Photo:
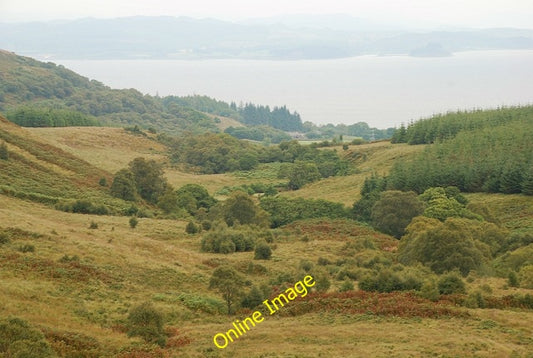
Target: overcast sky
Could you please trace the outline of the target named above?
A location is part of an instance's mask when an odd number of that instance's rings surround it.
[[[0,22],[12,22],[90,17],[105,18],[140,15],[158,15],[202,17],[209,17],[230,20],[259,17],[265,17],[286,14],[329,14],[342,13],[375,20],[399,23],[420,22],[427,24],[475,27],[510,27],[533,28],[533,0],[366,0],[0,0]]]

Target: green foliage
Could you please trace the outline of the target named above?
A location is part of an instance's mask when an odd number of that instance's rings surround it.
[[[232,106],[225,102],[214,99],[206,96],[194,95],[180,97],[172,96],[168,96],[163,99],[163,103],[167,107],[172,104],[195,109],[199,111],[231,118],[239,120],[240,116],[235,105]]]
[[[440,293],[437,286],[433,280],[426,280],[423,284],[420,290],[420,296],[429,300],[433,301],[437,301],[440,297]]]
[[[15,112],[20,109],[26,110],[30,105],[32,110],[39,111],[45,114],[50,110],[54,116],[43,117],[46,121],[36,121],[40,125],[66,125],[70,122],[85,125],[80,120],[85,119],[85,123],[95,121],[120,127],[137,125],[143,127],[148,125],[155,130],[176,134],[186,131],[201,132],[218,130],[214,119],[198,111],[162,98],[145,95],[134,89],[113,90],[97,81],[87,79],[60,65],[46,63],[4,52],[0,56],[0,66],[3,70],[0,92],[7,89],[8,96],[0,96],[0,109]]]
[[[129,220],[129,224],[130,228],[134,229],[137,226],[138,222],[137,218],[134,216],[132,216]]]
[[[318,292],[327,292],[331,285],[331,282],[327,273],[322,271],[318,271],[320,272],[314,273],[312,275],[315,280],[316,283],[314,287]]]
[[[299,220],[323,217],[334,219],[347,217],[348,213],[342,204],[319,199],[309,199],[297,198],[291,199],[284,197],[265,197],[261,197],[260,205],[270,216],[271,226],[275,228]]]
[[[185,230],[187,234],[195,234],[199,232],[199,228],[193,221],[189,221],[187,225],[186,226]]]
[[[380,198],[375,204],[372,209],[371,217],[372,225],[377,229],[394,237],[399,238],[405,233],[405,229],[412,219],[422,213],[424,209],[423,203],[419,201],[415,193],[411,192],[391,191],[386,191],[381,194]]]
[[[339,292],[343,292],[352,291],[354,290],[354,286],[353,282],[347,279],[348,280],[344,280],[339,289]]]
[[[272,110],[267,106],[257,106],[248,102],[243,108],[238,108],[239,114],[241,115],[243,123],[249,125],[265,125],[286,131],[301,131],[303,128],[301,119],[298,113],[291,113],[285,106],[281,107],[276,107]]]
[[[5,142],[2,142],[0,145],[0,160],[9,160],[9,152],[7,148],[7,146]]]
[[[236,138],[241,139],[245,139],[263,142],[274,143],[279,143],[283,141],[287,141],[291,139],[290,135],[285,132],[284,131],[267,126],[254,126],[250,127],[228,127],[224,132]]]
[[[467,202],[466,198],[462,195],[461,195],[457,187],[450,187],[444,188],[440,187],[428,188],[425,192],[418,197],[427,204],[426,205],[423,215],[427,217],[439,219],[440,221],[444,221],[449,217],[461,217],[473,219],[482,220],[482,217],[466,209],[465,205]]]
[[[442,276],[438,281],[438,285],[439,293],[447,295],[457,293],[462,294],[466,293],[465,283],[464,282],[460,275],[454,272],[452,272]]]
[[[529,289],[533,289],[533,264],[529,264],[522,267],[519,272],[518,276],[520,284],[520,288],[521,287]]]
[[[56,204],[56,209],[68,212],[86,214],[104,215],[108,215],[110,211],[104,204],[95,204],[89,200],[83,199],[78,200],[63,202]]]
[[[237,302],[238,298],[242,296],[242,292],[245,284],[244,279],[235,269],[230,266],[219,266],[214,271],[209,282],[209,288],[217,290],[221,294],[227,305],[227,311],[229,316],[232,312],[232,305]]]
[[[529,187],[530,173],[533,161],[533,151],[524,149],[529,147],[533,140],[533,122],[530,117],[533,110],[533,106],[517,109],[512,121],[503,121],[504,125],[490,126],[474,131],[463,131],[457,134],[454,138],[435,143],[411,161],[400,161],[396,163],[391,171],[388,182],[391,188],[402,190],[413,190],[418,193],[422,193],[428,188],[436,186],[457,186],[461,191],[472,192],[484,191],[489,192],[518,193],[526,187],[526,195]]]
[[[492,257],[491,246],[484,241],[488,240],[486,236],[492,236],[496,242],[503,240],[504,233],[497,231],[493,234],[494,230],[494,224],[478,222],[466,219],[450,218],[443,223],[435,219],[423,217],[418,217],[413,220],[406,230],[407,234],[401,239],[398,251],[398,260],[404,264],[409,264],[420,262],[428,266],[436,273],[441,273],[457,269],[465,276],[472,270],[478,268]]]
[[[255,146],[250,143],[238,140],[227,134],[221,134],[205,133],[197,136],[187,135],[175,140],[169,139],[166,144],[170,146],[171,150],[171,157],[174,162],[184,163],[199,169],[203,174],[211,174],[222,173],[241,169],[240,164],[242,164],[246,167],[246,171],[250,169],[250,163],[255,163],[258,157],[261,147]],[[244,156],[248,159],[242,163],[238,161]]]
[[[306,184],[319,180],[321,176],[316,164],[308,162],[301,162],[299,161],[294,163],[289,172],[288,177],[289,181],[288,185],[289,189],[294,190],[300,189],[302,187]]]
[[[157,203],[159,197],[165,193],[168,185],[164,176],[162,165],[152,160],[148,160],[140,157],[135,159],[129,163],[129,169],[133,175],[133,178],[135,182],[137,191],[141,198],[151,203]]]
[[[241,302],[241,306],[245,308],[253,309],[261,304],[264,300],[264,295],[258,287],[254,285],[251,289],[248,294],[244,296]]]
[[[49,343],[45,339],[44,335],[38,330],[33,328],[24,320],[17,318],[8,318],[0,320],[0,356],[5,357],[29,358],[38,357],[40,358],[55,357]]]
[[[453,113],[441,114],[410,124],[407,129],[402,125],[393,135],[393,143],[426,144],[453,138],[459,133],[466,131],[478,131],[485,128],[489,128],[503,125],[507,123],[526,118],[530,119],[533,114],[533,106],[519,107],[501,108],[494,110],[485,110],[461,111]]]
[[[267,260],[271,259],[272,251],[270,247],[266,242],[262,241],[258,243],[257,243],[255,247],[254,255],[254,259],[259,260]]]
[[[248,225],[257,225],[263,227],[265,227],[269,225],[268,215],[262,208],[258,206],[250,196],[240,191],[238,191],[231,194],[229,198],[213,207],[209,214],[213,220],[221,219],[225,221],[227,225],[232,226],[237,224]]]
[[[257,239],[265,236],[265,232],[248,226],[242,226],[229,228],[224,224],[220,224],[220,223],[203,236],[201,243],[201,249],[205,252],[210,252],[228,254],[228,253],[249,251],[253,250]]]
[[[128,336],[139,336],[145,340],[146,342],[155,343],[163,347],[166,343],[166,337],[163,328],[163,316],[150,302],[146,302],[132,308],[127,318],[128,324]]]
[[[137,192],[134,175],[130,170],[126,169],[120,169],[116,174],[113,180],[112,184],[110,188],[110,193],[115,197],[128,201],[136,201],[138,197]]]
[[[89,229],[96,229],[98,228],[98,224],[96,222],[92,221],[91,222],[89,226]]]
[[[518,272],[523,266],[533,265],[533,243],[523,247],[520,247],[514,251],[506,252],[502,255],[498,257],[494,260],[494,266],[500,274],[504,274],[509,270]]]
[[[405,276],[400,273],[395,272],[389,269],[380,269],[379,272],[364,276],[359,282],[358,285],[361,290],[368,291],[386,292],[410,290],[420,290],[422,283],[421,279],[412,275]]]
[[[524,176],[524,180],[522,182],[522,193],[526,195],[533,195],[533,166],[531,166]]]
[[[216,199],[209,195],[208,191],[202,186],[197,184],[186,184],[180,188],[176,191],[178,206],[185,209],[192,215],[196,214],[199,209],[202,208],[209,210],[212,206],[216,204]]]
[[[377,176],[373,175],[367,179],[366,177],[360,192],[361,194],[361,199],[353,204],[352,211],[353,217],[357,220],[363,222],[370,222],[371,220],[372,209],[375,204],[380,198],[380,193],[385,190],[386,186],[386,177],[381,178]]]
[[[519,287],[520,284],[519,283],[518,277],[515,271],[510,271],[508,275],[508,285],[511,287]]]
[[[98,126],[101,124],[97,120],[89,116],[79,112],[70,110],[50,108],[39,108],[27,106],[19,107],[8,112],[7,113],[7,118],[12,122],[24,127],[56,127],[79,126]]]
[[[485,308],[486,306],[486,301],[481,291],[477,290],[475,291],[470,293],[466,298],[463,303],[466,307],[473,308]]]

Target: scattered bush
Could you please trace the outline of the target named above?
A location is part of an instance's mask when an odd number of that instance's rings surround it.
[[[133,308],[130,312],[127,319],[128,323],[128,336],[139,336],[145,340],[146,342],[155,343],[162,347],[165,345],[166,341],[163,328],[163,316],[151,303],[145,302]]]
[[[38,330],[33,328],[24,320],[17,318],[9,318],[7,319],[0,320],[0,356],[3,357],[30,358],[34,357],[45,358],[54,356],[49,344],[45,339],[44,335]]]
[[[526,265],[521,268],[518,275],[519,277],[520,287],[526,288],[529,289],[533,289],[533,265]]]
[[[195,234],[199,232],[199,227],[191,221],[190,220],[186,226],[185,230],[187,234]]]
[[[447,295],[457,293],[462,294],[466,293],[465,284],[459,274],[454,272],[443,275],[439,280],[438,285],[439,293]]]
[[[516,272],[512,271],[510,271],[508,275],[508,285],[511,287],[519,287],[519,281]]]
[[[353,282],[349,280],[344,280],[342,284],[339,289],[339,292],[343,292],[350,291],[354,290],[354,286]]]
[[[134,216],[132,216],[129,220],[129,222],[130,228],[134,229],[137,226],[138,222],[137,218]]]
[[[92,220],[89,226],[89,229],[98,229],[98,223],[97,223],[93,221]]]
[[[23,253],[27,253],[29,252],[31,253],[35,252],[35,247],[34,245],[26,244],[27,245],[20,246],[17,250]]]
[[[418,278],[412,275],[404,276],[389,269],[382,269],[376,274],[367,275],[359,281],[358,285],[361,290],[368,291],[387,292],[413,290],[420,290],[422,286],[422,281]]]
[[[257,286],[253,286],[249,293],[245,296],[241,302],[241,306],[245,308],[253,309],[258,306],[264,301],[264,297],[263,293]]]
[[[259,260],[267,260],[271,259],[272,251],[269,245],[265,242],[260,242],[256,245],[255,250],[254,259]]]

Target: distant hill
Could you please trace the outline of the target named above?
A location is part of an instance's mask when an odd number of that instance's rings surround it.
[[[10,115],[10,111],[15,111],[22,106],[30,106],[36,108],[67,110],[81,113],[85,116],[98,119],[101,124],[115,126],[131,126],[136,125],[170,133],[179,133],[185,130],[195,132],[218,131],[216,119],[193,109],[172,103],[166,106],[160,98],[146,95],[134,89],[114,90],[97,81],[88,79],[60,65],[42,62],[5,51],[0,51],[0,111]]]
[[[0,144],[7,149],[7,155],[0,158],[0,193],[6,195],[55,206],[64,206],[73,204],[77,201],[87,203],[86,208],[88,212],[100,214],[118,212],[125,208],[128,204],[109,195],[109,187],[101,185],[103,180],[110,185],[112,178],[112,174],[96,167],[81,159],[30,134],[30,132],[11,123],[4,118],[0,116]]]
[[[332,15],[325,17],[299,17],[252,21],[245,23],[236,23],[211,19],[196,19],[185,17],[131,17],[111,19],[100,19],[88,18],[70,21],[0,24],[0,47],[23,54],[41,58],[82,59],[130,59],[157,58],[176,59],[237,58],[272,59],[315,59],[348,57],[366,54],[408,54],[431,43],[439,43],[449,52],[492,49],[533,49],[533,30],[507,29],[469,29],[441,31],[416,31],[396,28],[386,24],[377,24],[361,19],[340,15]]]
[[[287,132],[305,133],[308,139],[330,139],[335,136],[345,135],[361,137],[367,140],[390,138],[394,129],[382,130],[370,127],[365,123],[358,123],[350,126],[338,125],[317,126],[309,122],[303,123],[299,113],[290,111],[286,106],[272,107],[249,103],[237,106],[234,102],[228,103],[200,95],[162,97],[145,95],[134,89],[112,89],[97,81],[88,79],[62,66],[50,62],[46,63],[0,50],[0,101],[0,112],[4,113],[10,121],[28,127],[99,126],[139,127],[155,132],[163,132],[174,135],[190,132],[194,134],[224,131],[238,138],[276,143],[292,138]]]

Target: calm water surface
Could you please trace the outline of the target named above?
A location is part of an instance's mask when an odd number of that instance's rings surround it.
[[[245,102],[274,106],[286,105],[301,114],[303,120],[319,124],[334,123],[348,124],[363,121],[379,128],[394,126],[436,113],[459,109],[490,108],[505,105],[512,105],[533,103],[533,51],[482,51],[458,53],[451,57],[439,58],[416,58],[405,56],[366,56],[342,59],[325,60],[275,61],[249,60],[208,60],[194,61],[172,60],[111,60],[99,61],[53,60],[87,77],[98,80],[113,88],[135,88],[144,93],[167,95],[181,95],[200,94],[226,101]]]

